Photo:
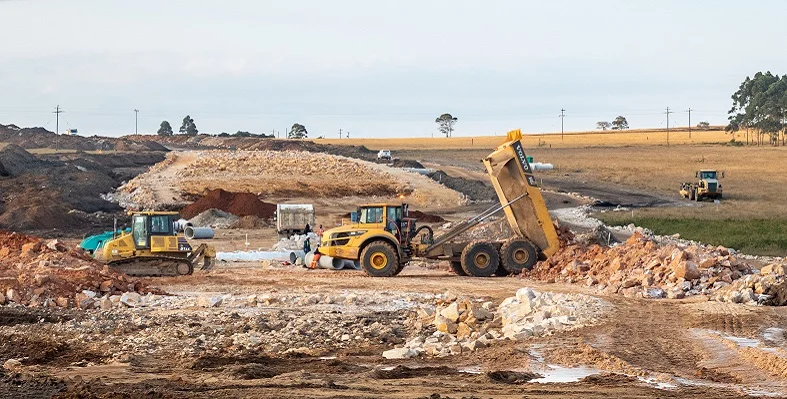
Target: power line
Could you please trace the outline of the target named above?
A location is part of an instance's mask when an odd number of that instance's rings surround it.
[[[134,109],[135,115],[135,135],[138,134],[138,115],[139,111],[138,109]]]
[[[563,141],[564,137],[564,123],[565,113],[565,109],[561,109],[561,116],[560,114],[561,122],[561,141]]]
[[[666,123],[667,133],[666,138],[667,136],[667,144],[669,147],[669,115],[674,112],[670,111],[670,109],[668,105],[666,108]]]
[[[59,115],[64,112],[64,111],[60,109],[59,105],[56,106],[56,111],[52,112],[57,115],[56,116],[57,121],[56,122],[56,129],[55,133],[56,135],[55,139],[56,145],[56,153],[58,152],[59,142],[59,133],[60,135],[59,128]]]

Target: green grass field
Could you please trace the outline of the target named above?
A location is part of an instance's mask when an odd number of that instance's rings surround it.
[[[733,248],[747,254],[760,255],[783,256],[787,255],[787,219],[749,219],[745,220],[725,219],[710,220],[648,217],[632,217],[628,214],[599,213],[594,215],[609,225],[627,225],[631,223],[647,228],[659,235],[669,235],[680,233],[681,238],[700,241],[707,244],[720,245]]]

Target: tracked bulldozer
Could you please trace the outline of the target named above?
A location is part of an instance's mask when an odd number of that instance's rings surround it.
[[[194,248],[176,228],[177,212],[162,212],[148,211],[132,213],[131,218],[131,226],[130,231],[114,233],[112,238],[95,250],[93,254],[96,259],[126,274],[136,276],[170,276],[189,275],[193,273],[195,265],[202,263],[201,270],[211,269],[215,260],[216,253],[214,248],[206,244],[202,244]]]
[[[325,231],[317,251],[321,257],[337,258],[359,262],[361,267],[369,276],[388,277],[398,275],[408,262],[415,258],[448,260],[456,274],[483,277],[495,275],[515,274],[531,269],[540,258],[544,259],[554,254],[559,248],[559,239],[521,143],[521,131],[517,130],[508,133],[508,140],[483,161],[500,202],[472,218],[462,222],[437,237],[429,226],[417,226],[415,218],[410,218],[407,204],[395,203],[361,205],[353,216],[352,224]],[[505,240],[484,239],[465,242],[456,240],[461,234],[501,211],[504,213],[515,236]]]

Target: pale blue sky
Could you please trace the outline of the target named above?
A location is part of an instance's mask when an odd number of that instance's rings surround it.
[[[566,131],[594,129],[595,122],[626,115],[632,127],[664,127],[663,108],[672,107],[671,125],[687,123],[686,108],[696,109],[691,122],[725,123],[731,95],[743,78],[760,70],[787,73],[787,54],[778,46],[787,36],[787,26],[768,16],[787,16],[787,2],[776,0],[732,1],[420,1],[208,1],[142,0],[130,1],[0,0],[0,73],[0,123],[54,128],[53,109],[59,103],[65,110],[60,126],[78,128],[82,134],[120,135],[134,132],[134,108],[140,109],[140,132],[154,132],[165,118],[177,129],[185,113],[193,116],[201,132],[282,130],[296,122],[306,125],[311,136],[335,137],[340,127],[355,137],[428,136],[436,133],[435,117],[446,111],[458,117],[456,136],[495,134],[519,127],[528,132],[560,131],[559,109],[566,108]]]

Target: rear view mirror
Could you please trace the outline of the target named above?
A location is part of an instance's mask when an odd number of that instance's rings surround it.
[[[725,173],[723,170],[721,173],[721,177],[724,178],[725,177]]]
[[[695,178],[699,178],[699,172],[695,172]]]
[[[354,223],[358,223],[358,212],[351,212],[351,222]]]

